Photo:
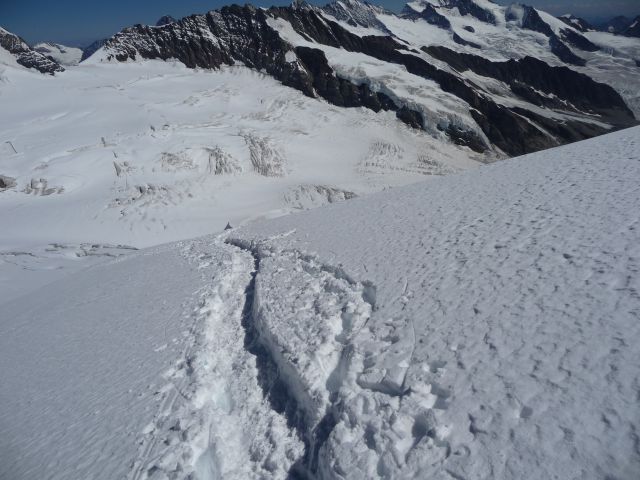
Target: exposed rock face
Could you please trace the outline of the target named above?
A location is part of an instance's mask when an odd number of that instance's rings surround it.
[[[590,23],[583,19],[569,14],[558,17],[558,19],[562,21],[569,26],[579,31],[585,33],[583,32],[595,31],[595,29]]]
[[[42,54],[33,50],[19,37],[1,28],[0,29],[0,47],[5,49],[16,58],[17,63],[27,68],[32,68],[44,74],[52,74],[64,71],[63,67],[53,60]]]
[[[553,36],[554,32],[548,24],[544,22],[536,10],[532,7],[525,5],[521,5],[512,5],[507,9],[505,17],[507,21],[513,21],[518,22],[521,27],[527,29],[541,33],[549,37]]]
[[[479,75],[497,79],[508,85],[514,94],[530,103],[544,108],[558,110],[572,110],[577,113],[585,112],[607,118],[614,124],[624,125],[628,121],[632,121],[633,115],[617,92],[607,85],[597,83],[587,76],[565,67],[553,67],[541,61],[531,57],[503,62],[492,62],[481,57],[473,55],[458,53],[444,47],[431,46],[424,49],[432,56],[446,62],[458,71],[470,70]],[[555,122],[525,109],[512,109],[515,113],[533,120],[561,137],[573,141],[607,132],[605,128],[570,121],[564,122]],[[499,134],[500,126],[500,118],[493,116],[494,125],[485,125],[483,130],[496,144],[501,145],[514,140]],[[523,152],[529,150],[528,142],[539,143],[538,135],[533,132],[534,137],[515,140]],[[501,148],[512,151],[518,149],[518,145],[505,145]],[[482,121],[476,113],[477,121]],[[499,117],[509,117],[505,113]],[[511,128],[506,124],[503,128]]]
[[[586,64],[585,60],[573,53],[563,40],[578,48],[588,51],[597,51],[599,48],[582,35],[570,29],[563,29],[560,31],[561,39],[541,17],[535,8],[525,5],[512,5],[506,11],[506,21],[517,21],[521,27],[527,29],[541,33],[548,37],[551,50],[559,59],[568,64],[582,66]]]
[[[424,8],[420,13],[408,6],[405,7],[401,15],[405,18],[416,20],[417,19],[421,19],[432,25],[434,25],[447,30],[451,28],[451,23],[445,16],[441,14],[430,4],[425,4]]]
[[[375,111],[394,111],[399,119],[412,127],[443,131],[454,142],[480,152],[495,147],[511,155],[526,153],[603,133],[606,128],[593,125],[593,118],[617,128],[634,124],[635,120],[619,95],[612,89],[566,68],[553,68],[533,58],[495,63],[474,55],[456,53],[445,48],[423,48],[434,60],[390,36],[354,34],[326,16],[326,11],[306,5],[265,9],[234,5],[202,15],[194,15],[161,27],[134,26],[115,35],[105,46],[106,58],[124,61],[141,57],[151,59],[177,59],[189,67],[214,68],[239,62],[266,73],[309,96],[320,97],[333,104],[344,107],[365,107]],[[380,61],[400,66],[411,74],[436,83],[440,89],[468,105],[469,123],[429,119],[430,125],[418,108],[390,95],[381,83],[355,82],[338,74],[331,65],[324,50],[327,46],[366,55]],[[470,69],[476,73],[505,82],[513,96],[530,104],[531,108],[505,106],[481,87],[458,73]],[[521,20],[527,27],[550,35],[557,55],[569,63],[580,63],[578,58],[556,35],[532,8]],[[304,45],[292,45],[283,39],[272,24],[285,21],[305,41]],[[538,106],[570,114],[571,119],[540,115]],[[366,15],[350,15],[353,24],[367,23]],[[352,0],[346,5],[356,4],[357,13],[372,7]],[[436,59],[452,66],[454,71],[436,66]],[[457,8],[470,8],[468,1],[456,2]],[[332,6],[332,18],[345,13]],[[433,7],[426,15],[439,14]],[[419,12],[415,12],[415,18],[424,18]],[[344,16],[342,21],[352,22]]]
[[[561,60],[565,63],[578,66],[582,66],[586,65],[586,61],[580,57],[574,54],[555,34],[550,37],[549,42],[550,47],[552,52]]]
[[[446,8],[457,8],[460,14],[464,16],[469,15],[487,23],[495,24],[496,20],[492,12],[485,10],[472,0],[439,0],[440,5]]]
[[[386,12],[382,8],[357,0],[341,0],[343,1],[330,3],[321,8],[323,11],[340,21],[344,21],[354,26],[361,26],[375,28],[386,33],[390,33],[385,25],[376,18],[375,13]],[[301,5],[304,7],[308,5]]]
[[[563,29],[561,32],[564,39],[570,44],[575,47],[585,51],[594,52],[599,50],[599,47],[594,44],[584,36],[577,33],[570,29]]]
[[[468,41],[462,38],[456,33],[454,32],[452,37],[455,42],[461,45],[463,45],[478,49],[479,49],[483,48],[481,46],[473,42]]]

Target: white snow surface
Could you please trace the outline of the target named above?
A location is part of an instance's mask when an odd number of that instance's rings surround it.
[[[265,75],[241,66],[225,67],[218,71],[191,70],[176,62],[149,61],[137,63],[82,64],[53,78],[7,67],[5,83],[0,83],[3,111],[11,113],[0,118],[0,174],[15,179],[16,186],[0,192],[0,222],[12,223],[12,230],[0,233],[2,247],[24,246],[25,242],[55,242],[76,243],[94,241],[146,246],[222,230],[229,220],[233,225],[257,217],[278,215],[294,210],[284,197],[302,185],[314,185],[361,194],[418,181],[428,176],[477,166],[484,157],[401,124],[392,112],[375,113],[364,108],[344,109],[307,97]],[[375,154],[381,147],[397,152],[393,158]]]
[[[0,312],[0,425],[0,478],[25,479],[43,475],[52,478],[286,478],[291,471],[308,470],[316,478],[500,478],[633,479],[639,470],[640,314],[640,127],[286,217],[252,223],[229,233],[142,250],[66,277],[29,295],[3,303]]]
[[[43,42],[44,43],[39,43],[33,46],[33,49],[45,55],[54,59],[58,63],[64,66],[73,66],[78,64],[82,58],[83,52],[81,48],[71,47],[55,43]]]
[[[4,114],[0,118],[0,174],[13,180],[14,186],[0,190],[0,223],[12,226],[0,232],[0,288],[0,303],[70,270],[68,261],[58,269],[23,266],[26,273],[15,276],[16,266],[8,264],[14,251],[36,254],[51,243],[70,245],[91,243],[144,247],[221,231],[229,221],[234,226],[256,218],[271,217],[477,166],[484,157],[444,140],[440,131],[433,137],[397,121],[393,112],[375,113],[364,108],[348,109],[332,106],[321,100],[309,98],[267,76],[242,66],[225,67],[218,71],[191,70],[176,62],[149,61],[139,63],[81,64],[53,78],[8,65],[0,74],[0,99]]]

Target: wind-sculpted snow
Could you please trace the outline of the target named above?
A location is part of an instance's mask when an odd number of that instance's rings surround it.
[[[637,397],[640,385],[640,257],[638,227],[640,220],[640,127],[466,172],[251,225],[222,234],[132,253],[57,281],[29,296],[3,302],[0,317],[0,348],[4,367],[0,376],[1,419],[6,435],[0,437],[0,476],[14,479],[31,478],[46,469],[48,478],[212,479],[358,478],[632,478],[639,467]],[[82,246],[86,255],[120,255],[118,247]]]
[[[269,253],[270,270],[293,279],[297,269],[290,252],[321,265],[329,265],[350,281],[375,289],[375,305],[365,326],[351,337],[348,374],[331,406],[330,429],[310,468],[321,478],[632,478],[640,466],[636,399],[640,386],[640,304],[639,225],[640,129],[636,128],[427,183],[246,227],[231,236],[238,245],[260,245]],[[268,290],[260,295],[272,299],[267,311],[281,312],[317,291],[306,282],[271,283],[273,291],[292,288],[273,297]],[[310,361],[318,347],[296,347],[290,369]],[[304,336],[280,334],[292,341],[279,347],[292,350]],[[317,321],[325,318],[319,309]]]

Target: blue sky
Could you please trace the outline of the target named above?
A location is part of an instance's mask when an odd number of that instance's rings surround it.
[[[48,40],[71,45],[85,45],[96,39],[107,37],[124,27],[138,23],[154,23],[161,15],[168,14],[178,18],[193,13],[200,13],[234,2],[221,0],[106,0],[98,1],[76,0],[0,0],[0,25],[21,36],[30,43]],[[541,8],[557,15],[569,12],[582,16],[590,20],[607,18],[620,14],[631,16],[640,15],[640,0],[520,0],[521,2]],[[406,0],[373,0],[372,3],[377,3],[393,10],[400,10]],[[262,6],[269,6],[273,4],[289,4],[289,0],[281,1],[276,0],[264,1],[257,0],[250,3]],[[511,3],[511,0],[499,0],[499,3]]]

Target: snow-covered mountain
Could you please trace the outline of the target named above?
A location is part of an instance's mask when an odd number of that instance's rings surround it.
[[[488,0],[415,0],[399,14],[358,0],[341,0],[320,8],[297,0],[289,7],[232,6],[152,26],[136,25],[84,50],[82,62],[67,70],[0,28],[0,475],[0,479],[77,478],[149,480],[488,478],[632,479],[640,469],[638,399],[640,384],[640,126],[640,38],[590,30],[572,17],[557,18],[522,4],[500,6]]]
[[[566,14],[557,18],[565,23],[570,26],[584,33],[584,32],[595,31],[596,29],[588,22],[582,18],[575,16],[571,14]]]
[[[640,58],[639,40],[600,32],[573,32],[597,47],[594,52],[566,45],[586,59],[585,66],[565,65],[553,51],[552,38],[564,44],[573,28],[541,11],[516,6],[502,7],[489,2],[413,2],[400,15],[354,0],[317,8],[303,4],[267,9],[232,6],[157,27],[135,26],[114,36],[90,58],[53,78],[21,67],[6,50],[7,67],[0,67],[0,94],[4,114],[0,118],[0,223],[13,225],[0,236],[0,253],[5,253],[0,284],[6,299],[21,292],[12,279],[24,271],[36,272],[35,286],[75,267],[66,260],[86,244],[145,246],[201,235],[263,217],[276,216],[464,170],[513,155],[577,140],[635,123],[633,112],[640,113],[640,78],[634,58]],[[58,254],[61,267],[51,271],[39,267]]]
[[[637,398],[640,379],[640,149],[640,127],[303,213],[257,223],[226,233],[135,252],[83,271],[0,306],[0,425],[0,477],[18,480],[39,477],[45,467],[47,478],[141,479],[428,478],[529,478],[632,479],[640,469]]]
[[[19,37],[0,27],[0,80],[2,77],[2,69],[6,66],[19,66],[24,68],[37,70],[42,73],[51,74],[64,71],[64,68],[54,60],[34,50],[25,42]]]
[[[33,50],[42,54],[52,59],[60,65],[69,66],[77,65],[80,61],[83,54],[83,50],[79,48],[70,47],[55,43],[39,43],[33,46]]]
[[[589,137],[635,123],[635,117],[615,89],[617,85],[611,71],[600,72],[599,65],[610,57],[580,32],[548,14],[523,5],[500,6],[481,0],[449,0],[409,4],[401,17],[357,0],[335,3],[321,9],[304,4],[266,9],[232,6],[160,27],[135,26],[116,34],[92,60],[97,61],[131,61],[135,59],[178,59],[190,68],[214,68],[239,62],[262,71],[311,97],[321,97],[333,105],[395,111],[398,118],[413,127],[435,134],[443,131],[451,141],[479,152],[492,150],[515,155]],[[624,68],[637,68],[630,58]],[[634,108],[638,93],[630,102]]]

